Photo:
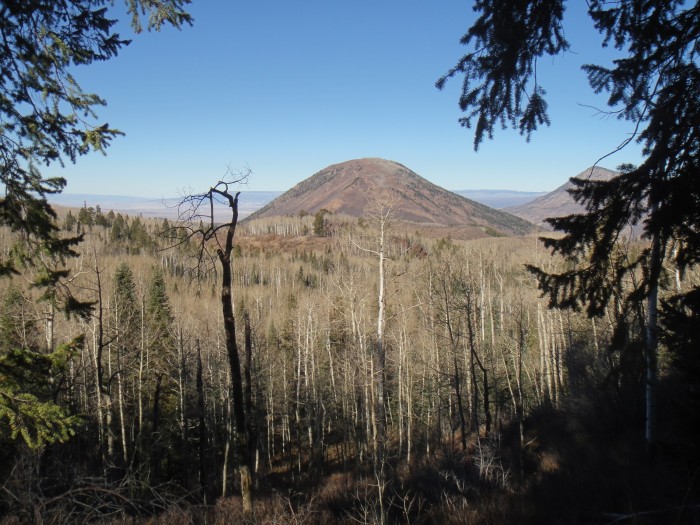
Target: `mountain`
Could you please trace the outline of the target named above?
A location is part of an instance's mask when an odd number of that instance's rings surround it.
[[[246,221],[265,217],[297,215],[301,212],[314,213],[324,208],[334,214],[358,217],[363,216],[365,207],[373,195],[381,195],[395,200],[396,219],[427,227],[440,226],[460,229],[459,237],[480,237],[492,235],[522,235],[535,231],[534,225],[514,216],[488,207],[444,189],[430,182],[399,163],[377,158],[366,158],[347,161],[329,166],[301,182],[249,216]]]
[[[68,193],[63,193],[49,196],[50,203],[57,205],[72,208],[79,208],[85,205],[92,207],[99,205],[102,210],[126,213],[130,215],[140,215],[148,217],[171,218],[177,218],[176,207],[179,198],[168,198],[162,199],[116,195],[107,195]],[[455,190],[454,193],[490,207],[497,209],[524,204],[546,193],[544,192],[528,192],[508,190],[487,190]],[[284,192],[280,191],[253,191],[243,190],[239,199],[239,216],[243,218],[256,211]],[[221,216],[228,210],[222,206]]]
[[[498,190],[482,189],[480,190],[455,190],[454,193],[483,204],[492,208],[499,209],[527,204],[536,198],[545,195],[547,192],[531,192],[508,190]]]
[[[570,180],[553,191],[535,199],[526,204],[508,207],[502,210],[517,216],[541,227],[552,229],[543,220],[550,217],[561,217],[583,212],[584,208],[575,201],[568,191],[573,185]],[[578,174],[575,178],[595,180],[609,180],[620,173],[601,167],[591,167]]]

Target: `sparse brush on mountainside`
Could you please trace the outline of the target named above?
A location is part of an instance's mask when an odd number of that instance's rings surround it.
[[[362,217],[366,205],[376,194],[394,200],[396,219],[412,223],[418,228],[432,227],[461,228],[464,238],[505,235],[523,235],[537,230],[533,225],[518,217],[483,205],[437,186],[399,163],[378,158],[354,159],[329,166],[301,182],[249,216],[245,222],[272,217],[294,216],[316,213],[323,210],[336,214],[358,218]]]

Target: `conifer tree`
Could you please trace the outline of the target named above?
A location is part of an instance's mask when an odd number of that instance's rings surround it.
[[[65,259],[77,255],[75,248],[82,236],[64,238],[59,235],[55,212],[48,203],[47,196],[63,190],[67,181],[60,177],[44,178],[37,166],[71,162],[91,151],[103,152],[113,138],[122,133],[107,123],[98,122],[95,110],[106,103],[98,95],[84,92],[73,75],[83,66],[113,58],[128,43],[114,31],[115,20],[108,15],[114,6],[101,0],[60,0],[48,2],[29,2],[22,0],[8,0],[0,3],[0,146],[0,226],[6,226],[15,234],[17,241],[12,249],[0,255],[0,278],[33,267],[32,285],[45,290],[42,296],[51,306],[84,316],[89,315],[90,304],[78,301],[66,285]],[[32,446],[44,441],[66,437],[65,419],[57,406],[44,405],[30,392],[32,385],[16,381],[1,371],[0,398],[0,417],[10,421],[11,426],[21,421],[25,425],[13,427],[12,437],[22,437]],[[178,27],[191,23],[191,17],[182,8],[189,0],[125,0],[133,28],[140,33],[145,16],[148,29],[159,30],[165,23]],[[40,366],[41,362],[28,354],[13,360],[11,366],[24,367]],[[36,432],[23,430],[36,423]],[[13,355],[2,357],[4,366]],[[58,428],[50,425],[53,416]],[[32,401],[19,396],[34,396]],[[33,412],[25,407],[35,407],[38,412]],[[29,374],[35,370],[29,368],[23,371]]]
[[[122,262],[114,273],[114,300],[113,313],[115,320],[121,332],[129,334],[135,330],[136,326],[136,317],[139,311],[136,294],[136,286],[132,270],[127,263]]]
[[[68,232],[72,232],[77,222],[76,218],[75,218],[70,210],[69,210],[66,216],[64,223],[64,229]]]
[[[114,274],[111,318],[112,338],[116,356],[116,362],[117,373],[116,378],[121,432],[122,452],[124,463],[128,462],[128,446],[125,427],[127,423],[125,395],[128,384],[133,384],[134,380],[129,372],[138,368],[140,343],[140,306],[137,300],[136,287],[133,273],[127,263],[123,262],[117,269]],[[140,391],[136,387],[134,391]]]
[[[124,240],[128,235],[128,226],[121,213],[118,213],[113,221],[110,234],[110,238],[112,242],[118,242]]]
[[[168,421],[169,412],[170,380],[169,373],[172,369],[174,361],[174,340],[172,330],[173,316],[161,267],[155,266],[152,277],[147,293],[146,302],[146,311],[147,353],[151,372],[150,376],[152,392],[151,432],[151,470],[154,481],[158,481],[162,473],[162,465],[167,464],[165,457],[168,453],[168,447],[164,446],[168,429],[165,425]]]
[[[0,355],[3,355],[12,350],[28,347],[30,342],[30,338],[33,339],[35,324],[32,318],[26,315],[25,308],[26,301],[18,287],[12,283],[6,290],[0,306]]]
[[[700,64],[697,43],[700,38],[700,10],[697,3],[678,0],[620,1],[591,0],[588,4],[588,13],[601,36],[602,45],[613,47],[619,54],[610,66],[591,64],[583,67],[593,91],[607,94],[611,114],[628,121],[634,131],[629,140],[642,144],[644,159],[640,166],[623,166],[621,175],[609,181],[574,180],[573,197],[587,209],[585,213],[548,220],[564,237],[544,240],[547,247],[569,260],[570,268],[560,274],[530,267],[553,307],[585,308],[590,315],[600,315],[616,293],[627,306],[622,311],[645,311],[640,334],[646,358],[646,441],[651,449],[655,441],[655,397],[657,373],[659,291],[664,285],[664,263],[675,264],[681,273],[696,267],[700,259],[700,82]],[[480,0],[474,5],[479,16],[460,41],[470,50],[437,84],[440,89],[450,77],[464,76],[459,105],[466,114],[461,120],[462,125],[474,128],[474,149],[486,138],[492,138],[496,125],[510,125],[528,137],[542,124],[550,125],[544,88],[537,79],[537,62],[541,57],[565,52],[570,47],[563,34],[565,1],[523,2],[516,0]],[[617,258],[616,243],[630,226],[637,226],[649,244],[638,255]],[[686,284],[676,300],[665,303],[666,312],[695,313],[682,298],[698,293],[697,285]],[[684,330],[672,323],[667,334],[670,339],[682,340]],[[636,273],[640,276],[632,287],[620,288],[626,278]]]

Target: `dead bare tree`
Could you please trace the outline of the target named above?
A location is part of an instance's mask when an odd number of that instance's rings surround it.
[[[386,384],[386,343],[385,339],[387,295],[386,263],[391,260],[390,246],[392,239],[392,224],[395,214],[396,200],[393,196],[381,193],[374,187],[374,193],[368,195],[368,202],[365,208],[365,216],[372,230],[374,238],[367,238],[365,243],[361,244],[352,239],[352,244],[360,251],[377,258],[378,264],[377,328],[372,363],[372,377],[375,394],[373,426],[375,465],[375,474],[378,486],[380,517],[380,523],[385,524],[388,518],[385,489],[388,483],[388,464],[386,456],[387,423],[386,412],[387,389]]]
[[[237,341],[232,291],[232,255],[236,228],[238,221],[238,199],[241,191],[232,191],[246,182],[251,171],[235,172],[229,168],[224,178],[220,180],[205,193],[183,197],[178,207],[179,220],[175,227],[181,235],[177,235],[178,244],[194,242],[197,246],[196,263],[192,275],[199,277],[213,272],[216,276],[217,262],[221,265],[221,285],[220,296],[225,336],[225,340],[231,375],[231,396],[233,403],[234,427],[244,513],[252,514],[253,502],[253,490],[251,456],[249,448],[251,427],[244,399],[244,388],[241,363]],[[217,223],[215,217],[216,206],[222,204],[229,209],[230,215],[225,222]]]

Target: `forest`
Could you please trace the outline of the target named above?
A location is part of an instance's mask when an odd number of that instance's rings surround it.
[[[566,34],[585,18],[598,39],[581,68],[592,94],[607,97],[595,115],[627,124],[627,134],[590,162],[599,162],[635,143],[638,149],[609,181],[574,177],[569,192],[582,211],[546,220],[555,233],[507,238],[483,227],[484,238],[460,240],[398,222],[378,192],[361,217],[344,217],[318,211],[238,223],[238,174],[214,184],[206,193],[184,197],[179,221],[149,219],[88,206],[57,210],[49,201],[68,181],[45,167],[67,167],[87,154],[104,152],[125,133],[98,114],[108,101],[81,88],[76,77],[81,68],[112,61],[131,42],[116,31],[130,27],[129,37],[164,28],[185,29],[193,24],[189,0],[74,0],[36,1],[0,1],[0,496],[0,524],[289,524],[579,524],[700,523],[700,396],[700,233],[700,5],[680,0],[588,0],[586,14],[569,25],[565,1],[478,0],[459,43],[466,53],[434,83],[439,90],[459,78],[459,123],[472,133],[474,149],[510,128],[528,140],[551,120],[548,89],[559,87],[573,104],[574,88],[539,72],[539,65],[573,51]],[[230,218],[214,223],[214,199],[228,207]],[[588,152],[588,141],[575,130],[570,138]],[[279,74],[277,58],[268,68]]]
[[[221,270],[205,272],[198,266],[201,238],[169,221],[126,216],[86,206],[79,210],[62,210],[56,221],[64,238],[84,234],[77,256],[65,261],[72,278],[66,283],[76,300],[93,304],[89,316],[67,316],[30,284],[38,278],[30,273],[0,281],[0,377],[4,394],[11,385],[36,409],[0,419],[0,513],[3,523],[501,523],[686,523],[697,517],[695,476],[698,464],[695,394],[675,355],[660,353],[659,440],[665,446],[650,463],[644,444],[644,357],[634,336],[640,322],[639,312],[613,311],[624,303],[615,301],[600,318],[549,307],[526,263],[553,271],[565,263],[545,249],[537,237],[488,238],[465,241],[426,238],[381,213],[359,218],[304,215],[239,224],[232,249],[232,289],[246,426],[237,427],[220,294]],[[250,466],[252,510],[245,510],[238,470],[243,462]],[[668,267],[668,275],[679,288],[695,278]],[[4,229],[0,241],[5,254],[14,249],[16,236]],[[643,248],[642,242],[628,241],[620,260]],[[626,314],[626,334],[615,322]],[[385,355],[377,359],[379,340]]]

